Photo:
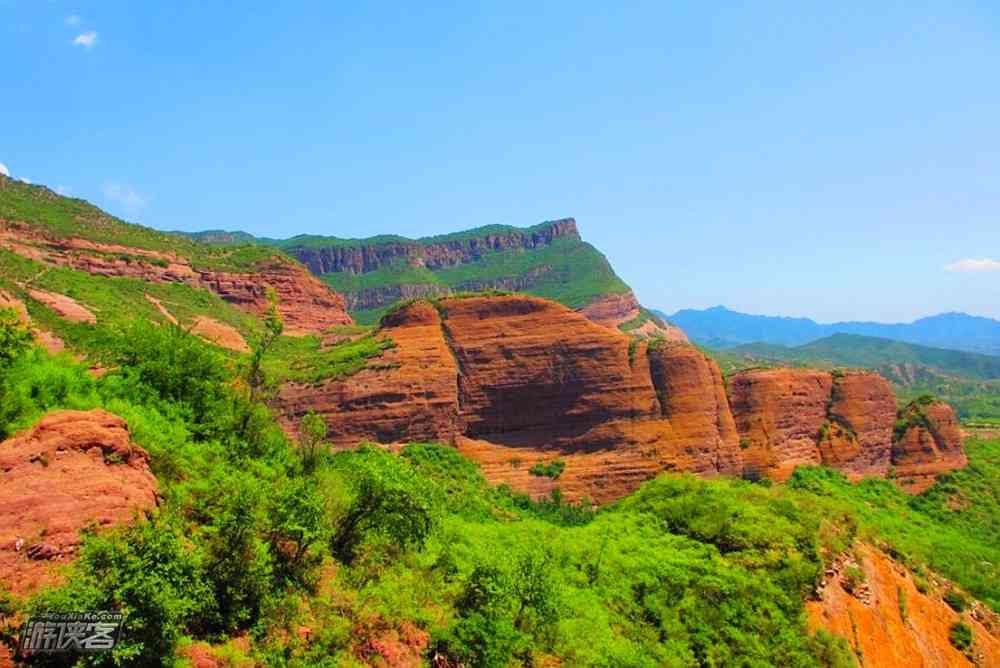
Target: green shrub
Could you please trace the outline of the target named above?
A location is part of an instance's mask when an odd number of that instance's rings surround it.
[[[156,517],[103,535],[91,535],[85,540],[80,556],[64,586],[44,592],[30,602],[33,611],[56,610],[120,610],[126,613],[121,641],[114,651],[114,662],[138,665],[156,665],[164,657],[171,656],[174,647],[182,635],[215,616],[215,600],[198,552],[185,540],[183,530],[173,522]],[[103,663],[101,655],[93,655],[94,663]]]
[[[857,565],[850,565],[845,569],[842,582],[845,590],[851,593],[856,593],[860,587],[866,582],[866,577],[863,571]]]
[[[561,460],[554,460],[546,463],[540,462],[533,465],[528,471],[533,475],[539,477],[547,477],[553,480],[557,480],[562,474],[565,469],[565,462]]]
[[[961,613],[967,608],[968,602],[966,597],[955,589],[950,589],[943,595],[943,599],[954,611]]]
[[[342,453],[335,458],[335,465],[339,465],[347,474],[354,498],[344,514],[337,519],[330,545],[332,553],[347,565],[353,561],[360,546],[368,540],[380,540],[405,548],[422,546],[434,526],[435,516],[430,493],[417,474],[405,460],[378,448],[366,446],[356,451]]]
[[[971,649],[973,642],[973,636],[971,628],[966,624],[962,622],[956,622],[949,628],[949,639],[952,645],[961,651],[965,652]]]
[[[21,323],[18,315],[13,309],[5,308],[0,308],[0,371],[7,367],[30,347],[32,338],[30,331]]]

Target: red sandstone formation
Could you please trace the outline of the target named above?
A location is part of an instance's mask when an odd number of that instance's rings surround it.
[[[92,324],[97,322],[96,316],[85,307],[75,300],[67,296],[59,294],[31,288],[28,293],[33,299],[45,305],[61,317],[72,322],[80,322]]]
[[[832,401],[828,412],[832,423],[846,426],[850,432],[842,450],[835,446],[828,452],[824,451],[824,462],[839,468],[852,477],[871,476],[883,476],[887,473],[890,462],[893,427],[896,415],[896,400],[890,384],[879,374],[872,372],[849,372],[835,374],[833,380]]]
[[[348,447],[366,441],[387,443],[406,440],[435,440],[450,441],[457,431],[458,409],[457,366],[445,341],[438,312],[428,302],[418,302],[387,317],[385,333],[397,346],[387,351],[364,370],[345,380],[329,380],[314,384],[287,384],[281,388],[278,401],[282,414],[294,424],[310,409],[325,416],[329,427],[328,438],[335,446]]]
[[[310,408],[324,415],[329,425],[329,438],[337,447],[350,447],[365,439],[382,443],[433,440],[453,443],[481,463],[490,480],[510,482],[532,493],[545,494],[558,485],[568,497],[607,501],[634,490],[639,484],[665,470],[689,470],[709,474],[741,472],[738,444],[718,368],[694,348],[685,344],[665,345],[654,350],[556,303],[524,295],[443,299],[436,308],[427,302],[414,303],[388,316],[381,334],[390,337],[397,345],[352,378],[310,385],[294,384],[282,388],[277,407],[294,423]],[[568,465],[557,482],[529,474],[532,463],[560,458]]]
[[[54,579],[55,566],[73,558],[80,543],[80,530],[89,524],[102,527],[127,521],[135,511],[151,508],[156,504],[156,482],[148,467],[148,454],[132,444],[125,420],[101,410],[85,411],[60,411],[43,418],[31,429],[0,443],[0,579],[14,594],[23,595]]]
[[[787,478],[797,465],[809,465],[822,463],[816,440],[821,428],[827,420],[827,407],[830,400],[832,381],[830,374],[818,371],[785,369],[767,369],[739,373],[730,377],[728,384],[730,404],[739,434],[745,468],[751,471],[764,474],[779,480]]]
[[[329,440],[337,447],[351,447],[363,441],[390,443],[433,440],[451,443],[480,463],[488,478],[540,496],[558,487],[569,497],[608,501],[632,491],[642,482],[668,469],[709,475],[754,473],[785,480],[799,464],[828,464],[853,477],[886,474],[891,463],[895,400],[887,382],[872,372],[831,373],[796,369],[758,370],[733,375],[727,392],[717,365],[689,344],[656,340],[649,344],[595,323],[557,303],[524,295],[497,297],[445,298],[436,303],[416,302],[388,316],[380,333],[397,344],[359,373],[346,379],[310,384],[290,384],[282,389],[276,404],[291,429],[308,409],[323,414],[329,426]],[[531,465],[560,459],[567,465],[557,481],[533,475]],[[959,460],[955,456],[935,464],[942,470],[957,467]]]
[[[736,426],[732,416],[722,376],[717,364],[690,345],[674,343],[655,345],[649,355],[650,369],[664,418],[672,425],[674,432],[674,443],[686,453],[700,453],[701,466],[685,466],[685,470],[713,469],[722,473],[737,475],[742,471],[743,463]]]
[[[1000,639],[991,628],[995,628],[995,614],[989,612],[981,604],[970,614],[964,616],[957,613],[943,601],[939,592],[920,593],[906,569],[881,552],[868,546],[862,546],[858,551],[862,558],[858,566],[865,576],[865,596],[860,597],[848,592],[843,585],[842,563],[835,564],[822,588],[820,600],[806,602],[809,624],[812,628],[823,628],[847,639],[859,661],[859,665],[892,668],[972,666],[1000,666]],[[975,664],[949,641],[950,626],[962,620],[973,630]]]
[[[13,309],[21,322],[30,328],[37,343],[49,352],[55,354],[62,352],[65,348],[65,344],[61,339],[50,332],[40,329],[35,325],[31,319],[24,303],[3,290],[0,290],[0,309]]]
[[[343,298],[310,274],[307,269],[293,260],[278,253],[257,263],[253,272],[218,271],[193,266],[189,259],[173,253],[166,253],[110,244],[101,244],[78,238],[58,238],[39,228],[25,224],[0,220],[0,246],[20,255],[48,265],[64,266],[96,275],[130,277],[153,283],[183,283],[215,292],[225,300],[257,315],[265,314],[269,306],[267,289],[275,289],[288,334],[301,334],[319,332],[331,326],[352,323]]]
[[[608,295],[578,310],[582,314],[590,320],[617,330],[620,325],[637,319],[643,314],[642,308],[632,291],[621,294]],[[687,342],[687,337],[681,329],[654,316],[652,316],[639,326],[629,330],[630,335],[646,338],[662,338],[668,341],[676,341]]]
[[[963,447],[962,433],[957,419],[951,407],[939,400],[925,405],[915,401],[901,411],[899,418],[906,426],[892,446],[892,463],[898,480],[907,492],[920,493],[932,484],[937,474],[964,467],[968,462]]]
[[[824,464],[841,470],[851,478],[886,475],[891,462],[892,434],[895,417],[895,398],[888,382],[876,373],[858,371],[830,373],[804,369],[763,369],[734,374],[729,381],[730,401],[741,439],[746,468],[777,480],[786,479],[798,464]]]

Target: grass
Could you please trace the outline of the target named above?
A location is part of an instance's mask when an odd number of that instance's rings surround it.
[[[214,293],[179,283],[148,283],[138,279],[95,275],[62,267],[48,267],[0,248],[0,286],[24,301],[33,317],[46,329],[61,337],[73,347],[85,348],[101,329],[126,323],[138,318],[161,322],[166,320],[159,311],[144,295],[148,294],[161,301],[167,310],[183,325],[190,325],[196,315],[206,315],[234,327],[246,337],[255,330],[254,317],[227,303]],[[20,284],[68,296],[76,300],[98,317],[98,327],[65,321],[40,303],[33,300]]]
[[[264,366],[270,377],[277,382],[289,382],[314,383],[327,380],[337,380],[351,376],[366,367],[370,359],[378,357],[385,351],[393,347],[394,343],[387,337],[380,337],[374,334],[368,334],[325,348],[317,336],[294,337],[282,336],[277,340],[271,356]]]
[[[560,459],[545,463],[539,462],[532,466],[529,470],[530,474],[539,477],[547,477],[553,480],[557,480],[561,475],[565,469],[566,463]]]
[[[387,307],[396,300],[392,289],[402,286],[414,286],[430,294],[491,288],[514,290],[554,300],[573,308],[580,308],[605,295],[626,293],[630,289],[614,272],[606,258],[592,246],[573,237],[558,237],[549,244],[529,250],[521,248],[486,252],[476,261],[436,270],[413,266],[401,259],[371,272],[356,274],[341,272],[324,274],[321,278],[334,289],[350,296],[365,297],[368,304],[377,299],[388,299],[387,303],[372,308],[351,310],[358,323],[376,323]],[[529,234],[547,225],[542,224],[529,228],[492,226],[417,240],[408,240],[397,237],[377,237],[361,240],[349,240],[326,237],[297,237],[276,244],[294,254],[299,249],[308,249],[401,243],[425,245],[452,243],[491,234],[512,233]]]
[[[32,185],[0,176],[0,219],[27,223],[43,227],[48,233],[58,237],[77,237],[100,243],[121,245],[166,253],[175,253],[188,259],[195,268],[232,271],[251,271],[261,263],[279,256],[286,261],[294,261],[278,251],[264,246],[216,247],[202,244],[180,235],[167,233],[117,219],[83,200],[60,196],[43,186]]]
[[[971,439],[966,444],[969,460],[968,468],[941,475],[935,485],[921,495],[909,497],[890,481],[871,479],[855,484],[848,483],[841,475],[822,469],[799,469],[788,484],[792,489],[807,492],[830,503],[828,512],[855,517],[861,535],[884,547],[897,558],[910,565],[925,565],[950,579],[994,609],[1000,612],[1000,440]]]

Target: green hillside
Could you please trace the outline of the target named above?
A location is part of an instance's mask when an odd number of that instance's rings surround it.
[[[1000,357],[924,346],[880,338],[846,334],[836,334],[804,345],[793,347],[764,343],[756,343],[709,351],[727,373],[751,367],[788,365],[819,368],[856,367],[876,370],[893,383],[901,402],[906,402],[924,394],[933,394],[950,403],[965,421],[1000,422]]]
[[[575,233],[555,237],[548,243],[529,248],[494,250],[480,240],[501,235],[530,238],[553,224],[547,222],[524,228],[502,225],[490,225],[452,233],[413,239],[392,235],[380,235],[362,239],[348,239],[329,236],[301,235],[283,240],[250,237],[244,232],[211,231],[187,234],[189,237],[220,245],[248,242],[279,248],[299,259],[335,290],[347,296],[352,315],[358,323],[372,324],[405,294],[438,294],[491,288],[523,292],[557,301],[572,308],[580,308],[604,296],[628,292],[630,288],[617,276],[605,256]],[[318,258],[326,251],[357,249],[372,258],[389,247],[407,249],[408,255],[395,257],[361,273],[355,273],[353,267],[339,271],[317,271]],[[423,256],[429,250],[467,246],[476,248],[474,261],[434,269],[408,258]]]
[[[189,260],[194,268],[236,271],[252,271],[259,262],[275,256],[279,252],[267,247],[250,245],[228,248],[199,243],[191,239],[123,221],[112,216],[84,200],[61,196],[44,186],[28,184],[0,175],[0,220],[29,224],[56,238],[75,237],[98,243],[111,244],[164,253],[174,253]]]
[[[295,446],[240,381],[247,371],[179,329],[140,325],[108,341],[108,372],[96,379],[69,356],[54,357],[29,346],[10,318],[0,318],[0,431],[7,434],[30,425],[49,409],[103,407],[125,417],[135,440],[150,453],[162,500],[156,511],[126,527],[89,534],[65,581],[24,600],[0,592],[5,615],[55,609],[128,609],[120,656],[130,665],[155,665],[198,643],[214,645],[235,663],[299,666],[358,664],[359,646],[405,633],[427,639],[419,653],[471,666],[546,665],[601,666],[720,665],[855,666],[846,641],[807,629],[804,606],[832,560],[860,541],[877,544],[916,574],[920,588],[964,602],[970,593],[995,609],[1000,607],[997,501],[999,441],[969,442],[970,468],[944,476],[927,493],[911,498],[885,479],[851,484],[840,474],[823,468],[800,468],[785,486],[666,473],[606,509],[567,504],[558,494],[539,502],[486,482],[477,467],[448,446],[410,443],[398,454],[372,447],[335,454]],[[311,629],[308,642],[296,632],[304,624]],[[957,584],[941,584],[938,573]]]

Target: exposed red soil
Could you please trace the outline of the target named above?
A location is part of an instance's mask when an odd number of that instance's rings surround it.
[[[134,512],[154,507],[156,503],[156,481],[148,467],[148,454],[132,443],[125,420],[101,410],[85,411],[59,411],[44,417],[32,428],[0,444],[0,579],[15,595],[23,595],[56,578],[55,567],[74,558],[80,542],[80,530],[88,526],[105,527],[130,520]]]
[[[864,572],[865,580],[860,593],[851,594],[844,587],[843,569],[837,566],[829,572],[819,600],[806,603],[811,628],[823,628],[847,639],[864,666],[911,668],[915,666],[937,667],[960,666],[1000,666],[1000,637],[981,622],[986,611],[962,615],[953,611],[936,592],[920,593],[906,569],[893,561],[883,553],[869,546],[861,546],[858,551],[861,559],[857,566]],[[962,620],[972,629],[974,638],[973,661],[950,644],[949,635],[951,625]]]
[[[249,352],[250,348],[241,334],[231,326],[206,316],[195,316],[191,332],[200,336],[221,347],[240,352]]]
[[[37,289],[29,289],[28,293],[32,298],[48,307],[62,318],[74,322],[81,322],[91,324],[95,324],[97,320],[96,316],[85,307],[75,300],[67,296]]]

